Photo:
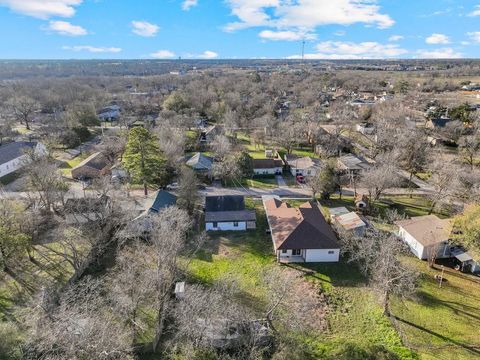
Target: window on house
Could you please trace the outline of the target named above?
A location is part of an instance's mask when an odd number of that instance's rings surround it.
[[[238,222],[234,222],[233,225],[234,227],[238,227],[239,223]]]
[[[213,222],[213,227],[216,228],[218,227],[218,223],[217,222]]]
[[[295,256],[299,256],[301,254],[301,250],[299,249],[293,249],[292,251],[292,255]]]
[[[288,252],[287,251],[286,249],[282,249],[282,253],[284,254]]]
[[[329,254],[334,254],[334,251],[333,250],[329,250],[328,253]]]

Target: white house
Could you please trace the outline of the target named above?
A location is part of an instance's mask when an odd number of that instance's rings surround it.
[[[253,159],[253,169],[255,175],[278,175],[282,174],[283,170],[283,161],[280,159]]]
[[[398,234],[408,245],[414,255],[421,259],[427,259],[431,257],[436,252],[436,258],[451,258],[449,241],[452,229],[452,223],[451,219],[441,219],[434,215],[427,215],[394,222],[399,227]]]
[[[296,209],[274,197],[264,197],[263,202],[272,239],[274,250],[278,262],[339,262],[340,247],[333,231],[326,221],[317,205],[310,202],[306,202]]]
[[[245,210],[244,196],[206,196],[205,215],[205,226],[207,231],[243,231],[256,228],[256,215],[255,210]]]
[[[356,131],[361,133],[365,135],[372,135],[375,133],[376,129],[374,125],[375,124],[364,122],[361,123],[356,125]]]
[[[30,158],[27,152],[32,151],[37,156],[45,156],[47,153],[46,147],[42,143],[38,142],[28,142],[25,141],[21,142],[14,142],[3,145],[0,146],[0,178],[22,168],[30,162]]]
[[[290,168],[290,171],[293,176],[301,175],[306,177],[315,176],[319,170],[321,166],[321,162],[317,159],[313,159],[309,157],[300,157],[293,155],[285,155],[285,160]]]

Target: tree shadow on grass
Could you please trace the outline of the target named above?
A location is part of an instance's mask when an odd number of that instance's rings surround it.
[[[400,322],[413,327],[419,330],[423,331],[444,341],[455,345],[464,349],[468,351],[476,356],[480,356],[480,345],[471,345],[462,343],[445,336],[421,326],[407,320],[400,318],[396,316],[393,316],[394,319]]]
[[[438,298],[430,294],[423,291],[420,291],[416,294],[422,305],[429,307],[444,307],[448,308],[453,311],[455,315],[462,315],[466,317],[470,321],[480,322],[480,308],[466,304],[462,304],[457,302],[451,301],[445,301]]]
[[[352,287],[366,286],[366,280],[365,278],[354,264],[341,261],[337,263],[304,263],[290,264],[290,266],[300,271],[304,272],[306,276],[311,277],[320,281],[332,284],[333,286]]]

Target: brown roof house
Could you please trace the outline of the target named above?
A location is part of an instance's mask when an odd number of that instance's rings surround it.
[[[263,202],[276,256],[278,262],[339,262],[340,247],[335,234],[325,219],[317,205],[312,202],[307,202],[296,208],[291,207],[291,206],[275,197],[264,196]]]
[[[432,252],[436,252],[436,258],[451,258],[449,241],[452,230],[452,223],[451,219],[441,219],[434,215],[425,215],[395,222],[399,229],[398,234],[408,245],[413,253],[420,259],[427,259],[432,257]]]
[[[96,178],[105,173],[108,172],[108,165],[107,161],[103,155],[99,152],[93,154],[84,160],[78,165],[71,170],[72,178],[80,180],[83,180]]]

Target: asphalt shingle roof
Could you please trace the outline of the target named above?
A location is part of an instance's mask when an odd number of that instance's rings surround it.
[[[24,142],[14,142],[4,145],[0,145],[0,164],[4,164],[21,156],[25,154],[25,150],[34,149],[37,144],[36,142],[28,142],[22,141]]]

